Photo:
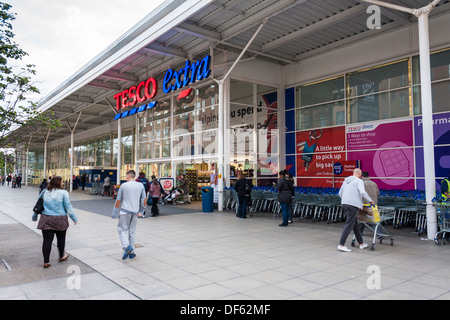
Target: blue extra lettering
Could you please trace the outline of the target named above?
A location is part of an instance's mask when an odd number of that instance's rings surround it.
[[[210,63],[211,65],[211,56],[208,55],[200,61],[192,63],[188,60],[183,68],[178,71],[178,72],[171,69],[167,71],[164,78],[163,89],[164,93],[168,94],[172,91],[175,91],[189,85],[194,83],[198,80],[202,80],[208,78],[211,74]]]

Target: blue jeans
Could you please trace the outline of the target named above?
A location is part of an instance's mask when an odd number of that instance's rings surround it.
[[[246,207],[248,199],[248,196],[238,196],[239,204],[237,216],[240,218],[246,218]]]
[[[288,223],[290,215],[290,204],[286,203],[280,203],[282,214],[283,221],[283,225],[288,225]]]

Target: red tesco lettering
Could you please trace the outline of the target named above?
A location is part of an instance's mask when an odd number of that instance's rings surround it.
[[[156,79],[150,77],[148,80],[140,83],[136,86],[132,86],[132,87],[117,94],[114,97],[117,103],[117,109],[118,111],[125,108],[133,106],[144,101],[152,99],[157,95],[158,89],[158,85]]]

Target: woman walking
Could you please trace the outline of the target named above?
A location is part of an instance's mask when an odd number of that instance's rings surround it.
[[[159,183],[156,177],[152,176],[152,182],[149,191],[152,198],[151,218],[157,215],[159,215],[159,209],[157,205],[159,200],[161,196],[161,188]]]
[[[70,201],[68,191],[63,190],[61,177],[55,175],[48,184],[47,189],[43,190],[40,196],[42,196],[44,201],[44,210],[41,214],[37,228],[41,230],[43,235],[43,244],[42,249],[44,260],[44,268],[50,267],[50,254],[54,237],[56,234],[57,240],[57,245],[59,252],[59,262],[66,261],[70,254],[65,254],[65,245],[66,233],[69,226],[68,215],[76,225],[78,221]]]

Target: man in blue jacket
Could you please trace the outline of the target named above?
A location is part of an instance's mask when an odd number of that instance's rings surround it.
[[[359,210],[363,208],[363,199],[373,205],[374,203],[365,190],[364,184],[362,178],[362,173],[361,169],[357,168],[354,171],[352,176],[346,178],[339,192],[344,212],[346,215],[346,222],[339,242],[338,250],[345,252],[350,252],[351,250],[345,246],[345,242],[352,229],[360,246],[360,250],[365,248],[368,246],[363,241],[357,221],[357,214]]]

